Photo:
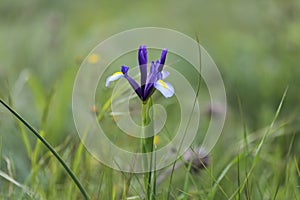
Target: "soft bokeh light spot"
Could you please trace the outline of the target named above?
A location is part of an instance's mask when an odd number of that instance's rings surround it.
[[[155,134],[153,142],[154,145],[158,145],[159,141],[160,143],[160,138],[157,134],[156,136]]]
[[[91,64],[95,64],[100,60],[100,56],[97,54],[94,53],[92,54],[88,57],[88,62]]]

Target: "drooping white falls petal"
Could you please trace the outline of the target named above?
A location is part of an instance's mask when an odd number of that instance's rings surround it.
[[[158,81],[154,83],[154,87],[159,91],[163,94],[162,95],[166,97],[167,98],[172,97],[174,94],[174,90],[173,86],[169,83],[167,82],[162,81],[164,80],[158,80]]]
[[[117,80],[124,76],[122,72],[115,72],[113,75],[109,76],[106,80],[106,84],[105,84],[107,88],[109,86],[110,82]]]

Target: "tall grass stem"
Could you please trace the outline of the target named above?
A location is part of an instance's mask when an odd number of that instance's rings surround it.
[[[31,125],[13,109],[5,102],[1,99],[0,98],[0,103],[6,108],[20,121],[39,139],[48,149],[56,158],[59,161],[66,171],[70,176],[78,188],[81,192],[85,199],[90,199],[89,196],[85,190],[76,176],[68,166],[62,158],[48,142],[41,136],[35,128]]]

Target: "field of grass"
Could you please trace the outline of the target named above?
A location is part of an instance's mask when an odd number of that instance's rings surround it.
[[[299,91],[300,79],[300,2],[296,0],[236,1],[156,1],[77,1],[42,1],[36,0],[20,1],[0,0],[0,98],[18,113],[37,130],[36,134],[42,136],[60,156],[66,165],[65,169],[50,150],[18,119],[4,105],[0,103],[0,199],[84,199],[83,189],[91,199],[144,199],[143,175],[116,171],[102,164],[90,154],[81,142],[74,124],[72,110],[72,92],[76,74],[83,60],[96,45],[112,35],[129,29],[141,27],[162,27],[177,30],[199,41],[216,63],[221,73],[225,86],[227,98],[227,116],[222,134],[217,143],[209,154],[209,165],[197,172],[191,172],[191,163],[172,170],[172,166],[156,172],[157,178],[163,177],[156,186],[155,199],[300,199],[300,95]],[[110,131],[107,137],[122,148],[131,150],[139,141],[122,137],[114,122],[108,102],[113,89],[104,87],[105,80],[101,78],[97,89],[95,106],[101,115],[100,125]],[[177,126],[178,120],[176,99],[166,100],[158,94],[154,94],[153,100],[164,105],[170,117],[167,122],[168,131],[163,132],[158,148],[167,143]],[[167,63],[183,74],[197,91],[197,82],[194,71],[185,63],[176,62],[176,56],[167,57]],[[200,126],[192,148],[200,144],[211,117],[205,112],[201,113]],[[200,87],[199,103],[205,107],[209,106],[209,95],[204,84]],[[125,60],[121,58],[112,63],[107,75],[120,67]],[[66,170],[67,165],[79,181],[77,185]],[[136,64],[136,51],[128,57],[134,59],[126,62]],[[140,105],[137,98],[132,100],[131,105]],[[183,163],[184,159],[180,158],[176,163]],[[81,185],[82,191],[76,186]]]

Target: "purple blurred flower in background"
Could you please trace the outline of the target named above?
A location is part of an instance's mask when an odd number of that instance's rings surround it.
[[[151,62],[149,74],[147,74],[148,62],[148,54],[146,46],[142,45],[139,49],[138,54],[138,59],[141,76],[141,86],[132,78],[128,74],[129,67],[123,65],[120,72],[116,72],[110,76],[106,80],[106,87],[113,81],[120,79],[122,77],[126,78],[141,100],[145,102],[153,93],[156,89],[162,93],[166,98],[172,97],[174,93],[174,89],[170,83],[163,81],[169,74],[169,72],[163,70],[166,58],[167,53],[167,49],[163,49],[162,51],[160,60],[157,60],[156,63],[153,61]]]

